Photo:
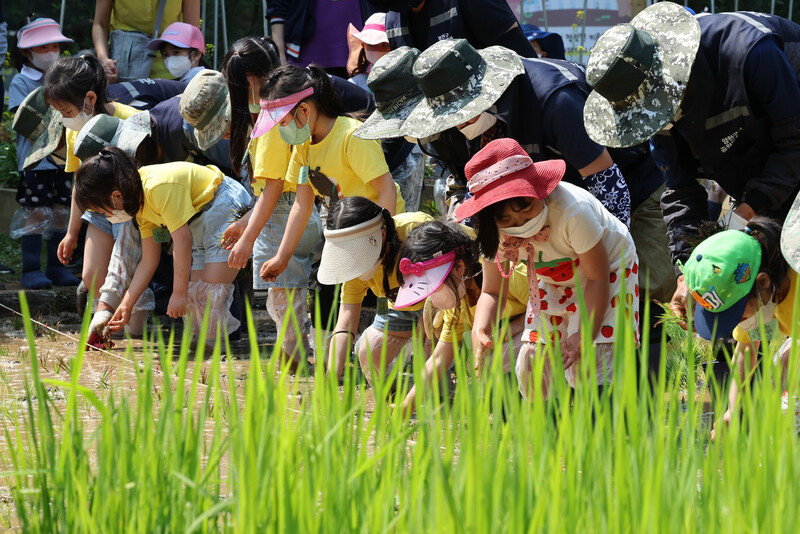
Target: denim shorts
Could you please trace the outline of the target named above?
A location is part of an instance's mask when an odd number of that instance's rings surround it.
[[[260,276],[261,265],[276,255],[285,231],[290,211],[295,199],[295,192],[284,192],[279,198],[276,206],[270,218],[256,239],[253,250],[253,288],[258,290],[270,288],[308,288],[315,248],[322,238],[322,226],[319,211],[314,207],[305,230],[296,250],[290,259],[286,268],[277,278],[275,282],[266,282]]]
[[[414,311],[400,310],[395,310],[390,307],[387,313],[383,314],[377,314],[371,326],[381,331],[394,332],[411,332],[417,325],[422,314],[422,309]]]
[[[198,216],[189,222],[189,227],[192,237],[192,271],[202,270],[206,263],[228,263],[229,252],[221,247],[221,238],[227,228],[233,221],[233,214],[237,207],[243,204],[248,205],[251,201],[250,193],[239,183],[230,177],[225,177],[218,187],[213,198],[210,203],[203,207]]]
[[[81,217],[81,219],[110,235],[116,239],[125,223],[117,223],[113,224],[109,222],[106,216],[96,212],[90,211],[85,211]]]

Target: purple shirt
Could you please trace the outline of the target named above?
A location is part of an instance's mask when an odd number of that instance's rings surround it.
[[[314,0],[313,17],[316,22],[316,30],[312,38],[307,42],[301,45],[300,56],[298,60],[287,57],[288,62],[295,65],[306,66],[312,63],[317,64],[324,68],[337,67],[345,67],[349,53],[347,38],[348,23],[353,23],[359,30],[363,25],[360,4],[359,0]]]

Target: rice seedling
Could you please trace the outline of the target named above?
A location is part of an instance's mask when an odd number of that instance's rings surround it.
[[[552,398],[522,401],[513,377],[504,375],[498,353],[476,377],[470,353],[463,346],[453,371],[457,384],[452,396],[437,377],[419,391],[417,412],[411,420],[382,400],[396,387],[395,398],[402,398],[411,383],[399,364],[367,390],[354,367],[347,366],[341,386],[316,365],[311,377],[291,378],[277,351],[263,356],[251,334],[249,367],[240,393],[223,384],[222,376],[237,377],[230,348],[218,342],[206,355],[203,329],[197,350],[190,354],[188,339],[154,333],[142,353],[133,396],[112,386],[101,397],[80,383],[89,315],[85,316],[79,348],[63,381],[43,378],[40,373],[32,326],[25,322],[31,353],[27,395],[40,401],[27,403],[16,424],[4,426],[11,470],[0,475],[10,479],[16,521],[25,532],[439,532],[599,532],[794,531],[800,464],[794,413],[781,411],[779,366],[765,365],[742,400],[743,419],[735,418],[715,442],[709,441],[698,401],[668,374],[664,357],[652,388],[635,372],[638,353],[630,326],[620,320],[612,387],[599,388],[592,382],[594,358],[583,357],[584,383],[572,393],[562,376],[558,345],[542,347],[554,354]],[[414,383],[421,384],[425,355],[417,335],[410,366]],[[78,415],[79,398],[88,401],[96,411],[97,428],[89,429]],[[66,407],[57,412],[45,392],[48,386],[66,390]],[[688,335],[677,349],[693,355],[695,339]],[[697,359],[686,358],[686,376],[696,376]],[[536,360],[535,378],[542,379],[543,360]],[[715,413],[723,413],[723,395],[715,399]],[[248,310],[250,333],[256,328]]]

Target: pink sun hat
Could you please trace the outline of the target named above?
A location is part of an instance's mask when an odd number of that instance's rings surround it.
[[[365,22],[364,27],[361,32],[356,32],[352,24],[349,33],[364,43],[370,45],[377,45],[383,43],[389,43],[386,31],[385,21],[386,13],[373,13]]]
[[[438,290],[447,278],[455,262],[456,252],[451,251],[423,262],[413,263],[407,258],[401,258],[398,267],[403,276],[403,283],[400,287],[393,308],[398,309],[410,306],[420,302]]]
[[[180,48],[195,48],[205,55],[205,41],[202,33],[200,29],[190,24],[181,22],[174,22],[167,27],[157,39],[153,39],[147,44],[147,48],[151,50],[158,50],[164,43],[168,43]]]
[[[295,94],[273,100],[260,100],[261,109],[250,137],[252,138],[260,137],[269,131],[276,125],[300,102],[314,93],[313,87],[308,88]]]
[[[71,43],[75,41],[68,38],[61,33],[58,23],[52,19],[48,18],[39,18],[23,26],[17,33],[18,49],[28,49],[39,46],[55,43],[67,42]]]

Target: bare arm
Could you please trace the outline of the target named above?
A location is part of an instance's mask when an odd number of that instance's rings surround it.
[[[376,178],[370,182],[378,193],[378,204],[389,211],[391,215],[395,215],[397,203],[397,189],[390,173],[387,173]]]
[[[57,253],[59,260],[64,264],[69,263],[72,259],[72,253],[77,243],[78,237],[81,227],[81,217],[83,212],[78,208],[75,189],[73,187],[71,199],[71,204],[70,213],[67,231],[65,236],[59,244]]]
[[[583,290],[587,316],[591,322],[591,339],[595,339],[599,332],[602,325],[602,320],[610,304],[610,290],[608,281],[610,276],[610,266],[606,246],[600,241],[593,248],[577,257],[583,270]],[[562,347],[562,352],[564,363],[564,368],[569,369],[581,356],[580,331],[566,339]]]
[[[271,32],[273,41],[274,41],[277,47],[279,52],[280,58],[282,64],[287,64],[286,56],[286,52],[284,32],[285,25],[282,23],[276,23],[270,25]]]
[[[200,0],[183,0],[182,14],[183,22],[200,28]]]
[[[98,60],[103,64],[105,72],[109,77],[109,83],[113,83],[117,78],[116,62],[110,58],[108,46],[110,25],[110,21],[113,5],[113,0],[96,0],[95,5],[95,12],[92,27],[92,39]]]
[[[327,364],[327,371],[328,375],[334,373],[337,378],[341,377],[349,352],[352,347],[359,323],[361,308],[361,304],[341,304],[338,318],[335,329],[330,341]]]
[[[273,281],[284,270],[302,238],[314,207],[314,193],[310,185],[298,184],[294,204],[291,209],[284,234],[276,256],[263,264],[260,274],[265,281]]]
[[[427,359],[422,374],[423,381],[418,384],[414,384],[405,397],[402,407],[404,416],[409,416],[416,410],[417,385],[422,391],[422,388],[429,387],[433,382],[434,377],[440,380],[444,374],[453,362],[454,358],[453,344],[447,341],[439,340],[432,355]]]
[[[122,300],[113,317],[108,324],[111,330],[116,331],[122,329],[129,320],[134,305],[146,288],[155,272],[160,260],[161,246],[151,237],[142,239],[142,258],[132,280],[129,288]]]
[[[266,181],[264,189],[259,197],[255,206],[250,213],[246,228],[233,248],[229,257],[228,263],[231,268],[243,268],[251,254],[255,241],[274,211],[283,189],[283,181],[270,179]]]
[[[185,311],[189,282],[191,274],[192,242],[192,238],[188,224],[185,224],[171,233],[173,244],[173,262],[174,268],[173,291],[168,306],[167,315],[173,318],[177,318],[182,317]]]
[[[502,309],[506,301],[508,293],[508,282],[505,283],[495,262],[484,259],[482,268],[483,276],[482,291],[477,304],[471,337],[475,359],[475,370],[479,373],[486,351],[491,351],[493,347],[492,336],[498,309]],[[511,269],[509,262],[504,262],[504,269]]]

